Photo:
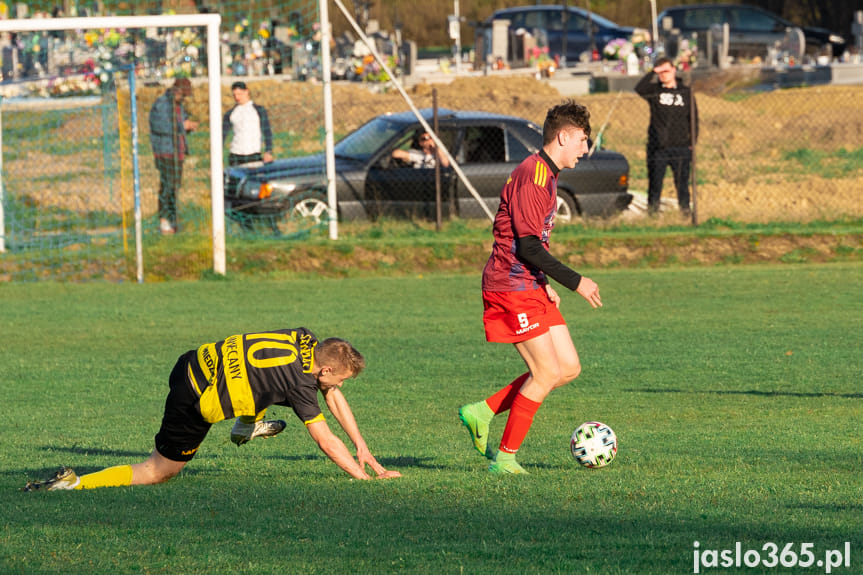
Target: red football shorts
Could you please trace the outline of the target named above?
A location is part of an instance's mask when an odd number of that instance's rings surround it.
[[[515,343],[528,340],[548,332],[550,327],[556,325],[565,325],[565,321],[557,306],[549,299],[544,287],[532,290],[509,292],[497,292],[483,291],[484,312],[483,317],[487,342]]]

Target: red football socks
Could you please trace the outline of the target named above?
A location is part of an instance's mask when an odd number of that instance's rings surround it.
[[[542,402],[536,402],[527,398],[523,395],[519,393],[512,402],[510,411],[500,444],[500,451],[507,453],[516,453],[520,447],[532,424],[535,415]]]
[[[486,403],[496,415],[510,409],[516,396],[529,375],[529,371],[518,377],[512,382],[487,399]]]

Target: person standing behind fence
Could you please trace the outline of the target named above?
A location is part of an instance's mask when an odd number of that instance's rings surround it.
[[[250,91],[245,83],[240,80],[231,84],[232,94],[236,104],[223,116],[223,137],[227,138],[228,133],[233,132],[233,136],[229,148],[229,165],[234,166],[254,162],[272,163],[273,158],[272,154],[273,142],[272,133],[268,115],[264,107],[254,103],[251,98]]]
[[[647,145],[648,199],[648,214],[656,214],[659,209],[664,177],[668,166],[672,169],[680,211],[686,216],[690,215],[690,197],[689,182],[692,158],[693,128],[691,118],[695,118],[695,136],[698,131],[697,107],[690,88],[678,80],[673,62],[669,58],[661,57],[656,60],[653,70],[645,75],[635,87],[635,92],[648,102],[650,109],[650,120]]]
[[[170,88],[154,102],[149,115],[150,138],[155,162],[160,178],[158,207],[160,220],[160,231],[164,234],[174,234],[177,230],[177,195],[182,181],[183,163],[188,151],[187,134],[198,127],[198,122],[190,119],[183,105],[184,100],[192,95],[191,82],[186,78],[178,78]]]

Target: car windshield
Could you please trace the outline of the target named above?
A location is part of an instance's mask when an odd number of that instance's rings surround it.
[[[605,28],[617,28],[619,25],[595,13],[591,13],[590,17],[592,21],[595,25],[601,26]],[[586,19],[586,13],[582,16]]]
[[[495,14],[492,18],[503,19],[510,19],[511,27],[538,28],[548,28],[556,30],[562,30],[560,10],[541,9],[535,10],[528,8],[523,8],[510,11],[505,9]],[[573,21],[580,22],[586,22],[589,13],[581,9],[570,7],[569,12],[570,24],[568,29],[573,30]],[[619,28],[617,24],[591,11],[590,17],[594,25],[612,29]]]
[[[404,125],[385,116],[375,118],[348,135],[334,146],[334,151],[336,155],[364,161],[369,159],[372,155],[380,150],[383,145],[403,129]]]

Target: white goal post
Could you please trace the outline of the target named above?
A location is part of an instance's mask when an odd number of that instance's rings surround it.
[[[210,64],[207,68],[209,92],[210,164],[212,225],[213,270],[217,274],[226,275],[224,194],[223,183],[223,156],[221,102],[220,31],[221,16],[217,14],[187,14],[180,15],[97,17],[0,20],[0,32],[22,32],[132,28],[168,28],[205,27],[207,31],[207,57]],[[141,246],[141,219],[140,208],[136,208],[136,243]],[[0,226],[3,221],[3,186],[0,178]],[[0,227],[0,240],[4,237],[4,230]]]

